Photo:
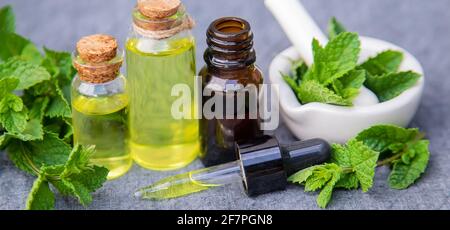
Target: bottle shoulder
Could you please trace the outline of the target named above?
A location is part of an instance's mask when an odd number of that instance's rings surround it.
[[[105,83],[95,84],[83,81],[82,81],[78,75],[76,75],[72,82],[72,91],[85,96],[92,97],[103,97],[120,94],[126,94],[127,82],[126,77],[122,74],[113,80]]]
[[[127,107],[128,103],[128,96],[126,92],[126,79],[123,75],[119,75],[115,80],[101,84],[93,84],[81,81],[77,75],[72,82],[72,91],[71,104],[76,111],[89,115],[104,115],[113,113],[121,110]]]
[[[162,39],[156,39],[149,37],[143,36],[135,32],[131,32],[127,39],[126,46],[126,50],[136,53],[144,55],[167,55],[181,53],[186,51],[195,47],[195,39],[192,34],[191,30],[186,30],[168,38]]]
[[[212,83],[225,85],[226,84],[241,84],[245,86],[250,84],[257,85],[261,85],[264,81],[262,72],[257,65],[252,65],[247,68],[238,70],[228,70],[226,71],[213,69],[205,66],[200,70],[199,75],[201,78],[203,85],[204,86],[208,84],[212,84]]]

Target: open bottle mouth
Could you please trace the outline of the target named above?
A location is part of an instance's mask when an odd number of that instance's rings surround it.
[[[205,61],[211,65],[221,69],[235,69],[244,68],[252,64],[256,61],[256,56],[253,47],[253,35],[250,24],[246,20],[235,17],[226,17],[215,20],[209,27],[207,33],[207,40],[208,48],[205,54]]]
[[[227,17],[216,20],[212,23],[209,28],[207,34],[207,42],[209,47],[220,52],[226,53],[235,52],[243,52],[251,50],[253,47],[253,34],[249,23],[243,19],[238,18],[234,17]]]
[[[214,36],[223,40],[227,40],[232,41],[241,40],[241,41],[249,39],[250,36],[252,36],[250,24],[245,20],[240,18],[234,17],[224,17],[226,18],[221,18],[213,22],[210,27],[208,33]]]

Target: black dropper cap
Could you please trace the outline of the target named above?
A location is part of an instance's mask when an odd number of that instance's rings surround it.
[[[301,170],[316,164],[320,164],[326,161],[330,158],[330,147],[328,143],[321,139],[313,139],[305,141],[300,141],[287,145],[281,146],[275,138],[269,136],[256,139],[250,142],[240,143],[236,144],[238,158],[240,159],[241,165],[241,169],[243,174],[244,188],[249,196],[255,196],[279,190],[284,190],[287,185],[287,177]]]

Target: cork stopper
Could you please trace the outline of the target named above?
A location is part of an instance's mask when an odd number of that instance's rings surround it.
[[[138,0],[138,2],[137,6],[139,11],[145,16],[151,19],[161,19],[166,18],[175,14],[178,10],[181,5],[181,4],[180,0]]]
[[[76,45],[77,51],[80,56],[85,62],[94,63],[99,63],[111,60],[116,56],[118,45],[116,39],[112,36],[100,34],[96,34],[94,35],[86,36],[80,39]]]
[[[114,37],[108,35],[98,34],[82,37],[76,45],[76,55],[73,59],[73,65],[78,70],[78,74],[81,80],[87,82],[96,84],[108,82],[114,80],[118,74],[123,61],[122,57],[117,58],[118,43]]]
[[[178,24],[174,24],[177,22],[158,23],[154,24],[156,23],[143,22],[136,20],[133,26],[134,31],[135,31],[141,35],[146,37],[159,40],[168,38],[173,36],[183,31],[192,29],[195,25],[195,21],[189,16],[185,16]]]

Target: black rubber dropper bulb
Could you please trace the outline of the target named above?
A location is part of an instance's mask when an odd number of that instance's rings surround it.
[[[189,172],[164,179],[156,183],[137,191],[135,195],[147,199],[165,199],[174,198],[206,190],[210,188],[238,182],[244,185],[244,189],[249,196],[255,196],[285,189],[287,185],[287,178],[291,175],[301,170],[314,165],[326,162],[330,157],[330,147],[328,143],[321,139],[313,139],[304,141],[300,141],[285,145],[280,145],[275,138],[269,136],[265,136],[249,142],[241,143],[236,143],[236,153],[239,159],[233,162]]]
[[[304,141],[300,141],[285,145],[280,145],[276,139],[268,136],[266,136],[249,143],[237,144],[237,151],[242,172],[244,187],[249,196],[254,196],[267,193],[278,190],[282,190],[286,188],[287,184],[287,177],[301,170],[314,165],[323,163],[330,158],[330,147],[328,143],[321,139],[313,139]]]

